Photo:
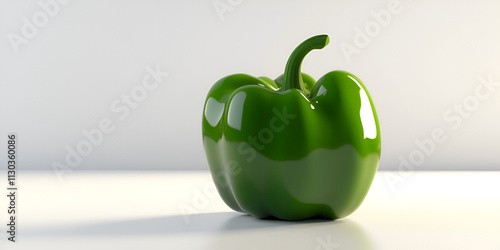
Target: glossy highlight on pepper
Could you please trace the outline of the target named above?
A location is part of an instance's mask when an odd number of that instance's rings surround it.
[[[219,193],[226,204],[234,210],[260,218],[272,217],[287,220],[297,220],[317,217],[336,219],[348,216],[360,206],[369,190],[378,166],[381,150],[380,127],[373,102],[366,88],[359,78],[345,71],[331,71],[316,81],[310,76],[301,72],[301,65],[304,58],[311,50],[324,48],[329,42],[328,35],[318,35],[304,41],[290,55],[283,74],[274,80],[266,77],[255,77],[244,74],[236,74],[225,77],[216,82],[210,90],[205,101],[202,122],[203,143],[212,177]]]

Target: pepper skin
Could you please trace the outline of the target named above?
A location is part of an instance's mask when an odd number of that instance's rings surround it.
[[[335,219],[346,217],[360,206],[370,187],[378,166],[381,150],[380,127],[373,102],[365,86],[356,76],[344,71],[331,71],[316,82],[313,78],[301,72],[302,59],[312,50],[324,48],[329,42],[328,35],[319,35],[306,40],[295,49],[288,60],[284,74],[275,80],[265,77],[255,77],[244,74],[234,74],[218,80],[210,90],[205,101],[202,125],[203,143],[211,174],[221,197],[232,210],[246,213],[259,218],[272,217],[285,220],[298,220],[316,217]]]

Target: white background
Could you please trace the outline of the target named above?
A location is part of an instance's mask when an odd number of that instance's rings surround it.
[[[66,165],[67,147],[74,148],[85,138],[81,131],[95,129],[103,118],[111,120],[115,129],[110,133],[72,168],[80,170],[93,169],[126,170],[158,169],[208,169],[201,141],[201,121],[204,99],[212,84],[224,76],[235,73],[243,73],[274,78],[282,74],[287,58],[296,45],[312,35],[329,34],[332,42],[323,50],[310,53],[303,63],[303,70],[317,79],[331,70],[347,70],[358,76],[366,85],[375,103],[382,130],[382,157],[379,169],[394,170],[401,168],[401,158],[413,160],[412,169],[464,170],[500,169],[500,130],[500,86],[470,110],[467,118],[453,115],[461,120],[460,124],[442,119],[446,112],[453,112],[454,104],[473,103],[481,77],[500,83],[500,5],[497,1],[400,1],[400,11],[391,14],[391,20],[377,32],[358,52],[347,58],[340,48],[347,44],[355,46],[356,28],[363,30],[376,20],[371,12],[388,11],[388,1],[351,1],[342,3],[330,1],[215,1],[103,1],[91,0],[58,4],[58,10],[43,23],[44,10],[37,1],[0,1],[0,135],[16,132],[19,138],[19,169],[51,169],[55,161]],[[140,84],[149,67],[157,67],[170,74],[124,119],[110,108],[111,104]],[[434,129],[442,129],[447,139],[426,156],[414,142],[430,138]],[[11,42],[12,33],[23,37],[24,17],[31,22],[38,16],[41,25],[36,33],[17,46]],[[213,3],[228,6],[229,10],[219,13]],[[5,150],[0,150],[0,158],[5,158]]]

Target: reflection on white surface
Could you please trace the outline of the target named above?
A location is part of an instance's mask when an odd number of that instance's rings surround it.
[[[350,76],[347,76],[350,78],[359,86],[360,90],[360,97],[361,101],[360,116],[363,128],[364,135],[364,139],[365,138],[375,139],[377,135],[376,125],[375,122],[372,108],[368,97],[367,94],[364,89],[361,85],[357,80]]]
[[[217,213],[203,213],[193,216],[193,223],[186,224],[181,215],[174,215],[139,219],[106,221],[102,222],[84,223],[80,225],[57,227],[47,227],[25,232],[25,235],[36,238],[51,237],[67,238],[76,237],[139,237],[150,236],[173,237],[188,235],[197,238],[202,234],[210,235],[210,242],[199,246],[204,249],[222,250],[227,249],[327,249],[341,247],[341,249],[360,249],[367,250],[373,248],[367,235],[358,224],[348,219],[334,221],[314,219],[294,222],[275,220],[262,220],[236,212],[219,212]]]
[[[412,172],[403,177],[397,172],[378,172],[369,193],[359,209],[347,218],[335,221],[311,220],[292,222],[273,220],[260,220],[230,210],[213,190],[205,188],[213,182],[208,172],[166,172],[154,171],[104,172],[74,172],[65,176],[61,183],[52,172],[20,173],[22,187],[19,199],[20,224],[18,233],[20,241],[15,244],[3,243],[1,250],[22,249],[217,249],[363,249],[500,249],[500,193],[500,172]],[[180,204],[193,208],[188,214],[179,209]],[[1,217],[6,218],[6,210]]]

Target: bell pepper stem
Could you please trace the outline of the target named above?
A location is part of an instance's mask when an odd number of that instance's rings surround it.
[[[317,35],[306,40],[299,45],[295,49],[290,56],[287,62],[285,69],[282,89],[283,91],[294,88],[303,91],[305,94],[305,88],[301,74],[301,65],[304,58],[311,50],[316,49],[322,49],[329,43],[329,39],[328,35]]]

